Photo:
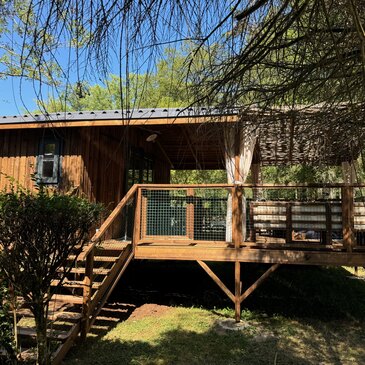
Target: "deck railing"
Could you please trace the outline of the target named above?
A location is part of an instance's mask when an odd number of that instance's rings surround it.
[[[138,190],[139,201],[137,205],[135,233],[135,243],[164,242],[184,243],[189,242],[228,242],[235,246],[250,245],[286,245],[299,244],[328,246],[334,245],[351,250],[357,246],[365,244],[365,200],[363,194],[365,185],[325,184],[279,185],[256,185],[246,184],[240,185],[218,184],[196,185],[164,185],[139,185]]]
[[[85,338],[90,326],[90,317],[93,310],[94,309],[91,302],[92,294],[92,289],[94,273],[94,254],[96,246],[102,240],[113,238],[119,238],[122,230],[122,223],[124,214],[124,210],[127,205],[135,200],[135,196],[138,191],[138,185],[133,185],[121,201],[117,205],[103,223],[91,239],[90,243],[88,244],[80,254],[77,259],[78,262],[85,261],[85,271],[83,287],[82,323],[81,334],[82,338]],[[96,301],[93,305],[97,305]]]

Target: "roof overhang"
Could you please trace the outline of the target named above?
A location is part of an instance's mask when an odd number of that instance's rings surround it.
[[[284,165],[301,163],[319,165],[337,165],[344,161],[356,159],[359,155],[365,139],[365,114],[363,105],[342,104],[332,108],[326,108],[322,105],[310,106],[297,106],[293,108],[276,108],[263,110],[255,106],[242,110],[235,108],[230,109],[210,108],[170,108],[77,112],[26,115],[0,118],[0,130],[13,129],[122,126],[147,127],[160,130],[161,134],[159,141],[177,168],[222,168],[224,164],[223,128],[252,125],[256,128],[258,138],[257,147],[259,159],[262,165]]]
[[[91,111],[68,112],[44,114],[33,114],[18,116],[6,116],[0,117],[0,130],[9,129],[57,128],[74,127],[123,126],[152,125],[191,124],[200,124],[218,120],[221,122],[236,122],[239,118],[240,109],[234,108],[229,109],[209,108],[200,107],[202,108],[167,108],[145,109],[121,110]]]

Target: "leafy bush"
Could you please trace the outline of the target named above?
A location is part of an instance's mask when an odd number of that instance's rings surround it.
[[[13,322],[11,314],[10,305],[10,295],[6,281],[0,278],[0,345],[7,353],[9,358],[9,362],[15,359],[14,337],[13,334]]]
[[[56,191],[51,191],[40,185],[39,190],[35,193],[19,188],[0,194],[0,274],[23,296],[35,318],[37,336],[38,364],[49,364],[46,333],[48,305],[50,298],[50,284],[57,276],[61,281],[67,272],[67,258],[71,253],[76,254],[81,251],[88,238],[91,229],[101,213],[101,206],[76,196],[64,195]],[[60,268],[65,268],[60,273],[56,271]]]

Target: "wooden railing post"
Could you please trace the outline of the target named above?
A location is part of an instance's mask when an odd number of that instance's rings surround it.
[[[353,247],[357,243],[355,242],[354,225],[354,197],[353,186],[346,185],[341,188],[342,212],[343,239],[343,245],[348,251],[352,251]]]
[[[90,326],[89,321],[90,323],[90,308],[92,292],[93,276],[94,254],[94,249],[89,252],[86,259],[85,270],[84,282],[83,293],[83,297],[81,327],[81,340],[85,339],[88,332]]]
[[[232,190],[232,238],[235,248],[238,249],[243,241],[243,235],[242,224],[246,224],[243,221],[242,192],[242,188],[238,186],[234,186]],[[240,277],[241,277],[241,265],[239,261],[235,261],[235,321],[238,322],[240,321],[241,313],[241,303],[240,299],[241,293],[241,287],[242,285]]]
[[[192,188],[188,188],[187,191],[187,199],[186,220],[186,231],[188,238],[193,240],[194,238],[194,200],[193,202],[194,196],[194,189]]]
[[[234,244],[235,248],[239,248],[243,240],[243,232],[242,225],[246,222],[243,222],[243,214],[242,199],[243,195],[242,192],[242,188],[238,186],[234,186],[232,189],[232,240]]]
[[[143,221],[143,234],[146,234],[147,222],[147,199],[143,196],[144,202],[143,206],[142,203],[142,190],[139,186],[136,193],[136,197],[134,222],[133,237],[132,239],[134,250],[136,245],[137,245],[141,238],[141,225]]]

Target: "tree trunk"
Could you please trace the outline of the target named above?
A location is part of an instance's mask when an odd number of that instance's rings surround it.
[[[45,307],[43,302],[34,305],[34,313],[36,329],[37,341],[37,365],[47,365],[51,364],[47,338],[47,323],[46,312]]]

